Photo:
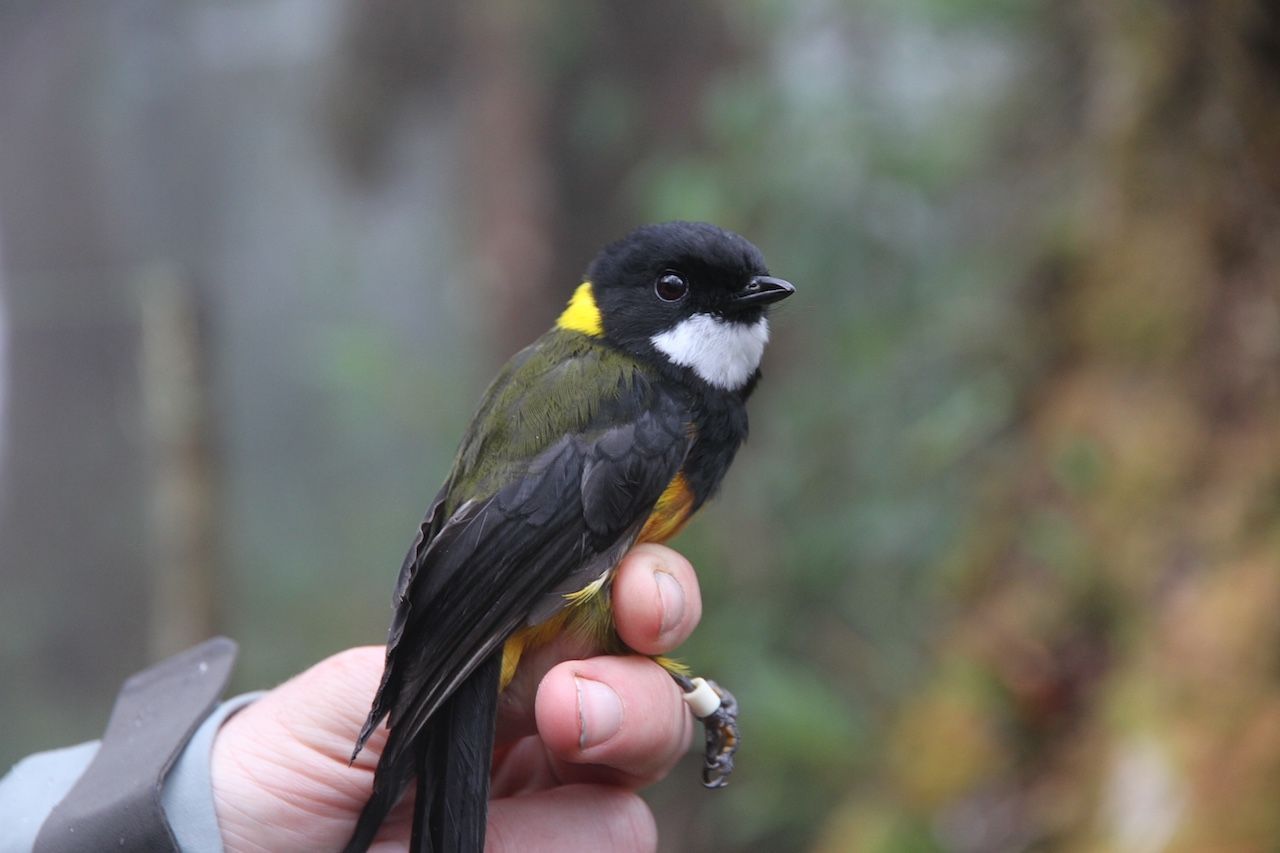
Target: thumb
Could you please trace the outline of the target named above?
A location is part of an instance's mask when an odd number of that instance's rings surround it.
[[[360,647],[336,654],[284,683],[230,718],[221,728],[214,743],[211,761],[215,806],[227,849],[270,849],[293,849],[303,840],[319,849],[343,843],[371,789],[373,771],[385,741],[385,728],[378,728],[353,766],[348,764],[355,738],[370,706],[382,670],[384,650],[379,647]]]

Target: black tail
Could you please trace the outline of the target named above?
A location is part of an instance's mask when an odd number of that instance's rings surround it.
[[[502,656],[500,651],[478,666],[432,716],[429,725],[407,749],[396,743],[398,730],[392,726],[383,759],[394,756],[395,760],[381,760],[376,768],[373,789],[344,853],[363,853],[370,846],[382,822],[416,775],[417,783],[411,853],[480,853],[484,848],[490,778]]]

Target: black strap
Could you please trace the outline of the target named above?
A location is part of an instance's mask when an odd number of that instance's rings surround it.
[[[35,843],[33,853],[68,853],[84,851],[178,851],[178,845],[166,820],[161,803],[162,780],[201,722],[209,715],[227,684],[237,651],[235,642],[218,636],[128,678],[119,694],[99,749],[80,779],[44,822]]]

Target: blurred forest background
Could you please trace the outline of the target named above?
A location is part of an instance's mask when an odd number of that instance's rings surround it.
[[[1280,5],[1276,0],[853,0],[625,3],[379,0],[5,2],[0,8],[0,768],[26,753],[98,735],[124,676],[216,631],[241,642],[237,689],[267,687],[334,651],[383,638],[395,570],[483,386],[501,361],[548,325],[596,248],[641,221],[707,218],[748,235],[800,292],[777,313],[749,441],[723,495],[677,543],[701,570],[707,615],[686,656],[734,690],[745,708],[740,770],[727,793],[701,794],[692,763],[650,793],[668,851],[1273,850],[1280,841]]]

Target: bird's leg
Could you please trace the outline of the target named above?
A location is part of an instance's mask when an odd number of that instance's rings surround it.
[[[712,681],[701,678],[691,678],[684,674],[672,672],[671,675],[684,692],[684,698],[694,715],[703,722],[706,739],[702,777],[704,786],[708,788],[719,788],[727,785],[734,766],[733,757],[739,746],[740,738],[737,722],[738,705],[732,694]]]

